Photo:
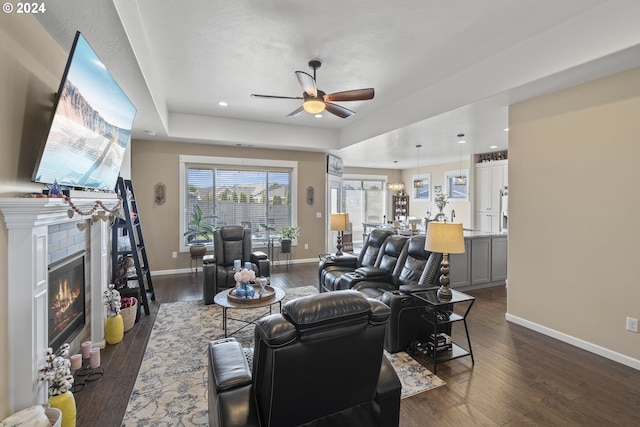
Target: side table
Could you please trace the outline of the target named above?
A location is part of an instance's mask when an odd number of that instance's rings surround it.
[[[434,374],[436,374],[438,363],[466,356],[470,356],[473,364],[474,360],[466,319],[475,301],[475,297],[466,294],[452,289],[453,298],[449,301],[442,301],[437,298],[437,288],[433,288],[428,290],[413,293],[412,295],[427,304],[427,312],[422,316],[424,320],[432,326],[434,333],[432,344],[432,351],[419,352],[420,354],[433,361]],[[466,349],[455,343],[451,336],[451,350],[437,351],[438,344],[437,334],[445,330],[446,326],[461,321],[463,322],[467,343],[467,349]]]

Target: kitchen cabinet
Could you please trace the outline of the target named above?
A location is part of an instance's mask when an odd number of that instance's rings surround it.
[[[470,272],[471,240],[469,239],[465,239],[465,252],[461,254],[449,254],[450,270],[450,287],[454,288],[467,286],[471,283]]]
[[[491,268],[492,264],[491,255],[491,238],[487,237],[488,238],[476,238],[471,240],[471,264],[470,268],[471,272],[471,285],[487,283],[491,281]]]
[[[502,160],[476,164],[476,228],[484,232],[496,233],[500,231],[500,219],[499,217],[502,191],[508,183],[508,160]]]
[[[491,259],[491,281],[494,282],[504,281],[507,277],[507,236],[503,237],[493,237],[491,250],[492,254]]]
[[[487,235],[482,235],[478,236],[465,237],[465,254],[449,254],[450,266],[450,284],[451,288],[471,288],[504,283],[507,276],[507,235],[501,235],[493,236]]]

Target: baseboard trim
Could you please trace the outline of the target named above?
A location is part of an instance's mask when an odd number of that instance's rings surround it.
[[[184,268],[180,269],[160,270],[151,271],[151,277],[158,276],[190,273],[193,271],[189,268]],[[303,259],[292,259],[290,264],[318,263],[318,259],[316,256],[315,258]],[[276,261],[271,260],[272,266],[274,268],[287,267],[282,260],[279,265]],[[200,266],[197,274],[203,274],[202,266]]]
[[[505,318],[506,320],[558,340],[622,364],[640,371],[640,360],[628,356],[572,336],[513,315],[506,313]]]

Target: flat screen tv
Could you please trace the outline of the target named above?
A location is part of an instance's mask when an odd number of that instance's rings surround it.
[[[48,135],[39,156],[32,177],[33,181],[46,184],[57,182],[60,186],[78,187],[114,191],[125,151],[130,140],[132,126],[137,110],[86,40],[81,33],[77,31],[69,56],[55,102]]]

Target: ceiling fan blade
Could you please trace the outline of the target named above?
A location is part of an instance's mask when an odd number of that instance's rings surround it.
[[[287,115],[286,117],[294,117],[299,115],[304,111],[303,107],[300,107],[298,108]]]
[[[251,97],[258,98],[264,98],[283,99],[292,99],[301,100],[304,98],[300,97],[296,97],[280,96],[267,95],[251,94]]]
[[[325,105],[325,110],[337,116],[342,118],[346,118],[352,115],[353,115],[357,114],[355,112],[343,107],[339,105],[328,102],[326,102]]]
[[[326,95],[325,99],[326,101],[335,102],[354,101],[374,99],[374,88],[368,88],[366,89],[362,89],[352,90],[334,93]]]
[[[300,84],[306,93],[312,97],[317,97],[317,88],[315,80],[312,76],[305,72],[301,71],[296,71],[295,74]]]

